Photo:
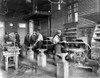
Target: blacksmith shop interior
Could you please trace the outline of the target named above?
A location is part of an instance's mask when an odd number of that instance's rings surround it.
[[[100,78],[100,0],[0,0],[0,78]]]

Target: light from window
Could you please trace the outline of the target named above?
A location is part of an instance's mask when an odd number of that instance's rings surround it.
[[[19,28],[26,28],[26,24],[22,23],[20,23],[19,26]]]
[[[67,10],[67,22],[69,23],[74,22],[78,22],[78,2],[74,2],[74,3],[68,5]],[[71,2],[72,0],[67,0]],[[78,0],[73,0],[73,1],[77,1]]]
[[[0,22],[0,27],[4,27],[4,23],[2,22]]]
[[[76,12],[75,15],[75,22],[78,22],[78,12]]]

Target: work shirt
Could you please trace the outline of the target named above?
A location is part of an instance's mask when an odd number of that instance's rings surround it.
[[[60,36],[56,35],[53,39],[53,44],[56,44],[60,42],[61,41]]]
[[[40,34],[39,33],[37,40],[38,41],[43,41],[43,36]]]
[[[24,42],[25,45],[30,46],[30,37],[28,33],[25,37]]]

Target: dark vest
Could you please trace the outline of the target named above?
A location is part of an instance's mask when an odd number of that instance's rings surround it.
[[[30,38],[30,44],[33,45],[36,41],[38,37],[37,35],[32,34]]]
[[[24,40],[24,44],[28,46],[30,46],[30,36],[28,35],[26,35]]]

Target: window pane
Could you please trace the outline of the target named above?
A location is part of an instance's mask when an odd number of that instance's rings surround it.
[[[74,12],[77,12],[78,10],[78,3],[75,3],[74,6]]]
[[[74,7],[78,7],[78,3],[76,3],[75,2]]]
[[[68,10],[69,10],[73,7],[71,6],[72,5],[68,6]]]
[[[19,23],[19,28],[26,28],[26,24],[22,23]]]
[[[77,12],[78,10],[78,8],[74,8],[74,12]]]
[[[68,3],[71,3],[72,1],[73,0],[68,0]]]
[[[68,16],[68,23],[72,22],[72,14],[71,14],[69,15]]]
[[[78,22],[78,12],[76,12],[75,15],[75,22]]]
[[[67,18],[68,16],[67,21],[69,23],[74,22],[78,22],[78,2],[74,2],[73,4],[69,4],[67,8],[67,15],[68,13]],[[70,2],[73,0],[68,0]],[[74,0],[72,1],[76,1],[78,0]],[[74,6],[74,8],[71,7]],[[74,11],[74,12],[73,13],[73,11]]]

